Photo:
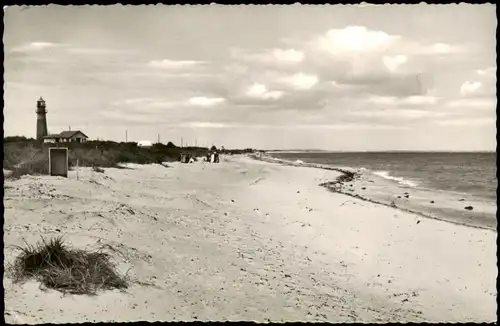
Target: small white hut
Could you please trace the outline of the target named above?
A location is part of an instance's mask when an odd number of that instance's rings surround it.
[[[144,141],[139,141],[137,144],[138,147],[144,148],[148,148],[152,147],[152,142],[147,140],[142,140]]]

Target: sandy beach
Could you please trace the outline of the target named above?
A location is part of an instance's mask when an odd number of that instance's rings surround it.
[[[306,167],[287,166],[253,159],[247,156],[227,156],[218,165],[199,162],[191,164],[169,163],[169,167],[158,165],[128,165],[128,169],[107,168],[103,174],[86,167],[70,173],[69,178],[42,176],[25,176],[18,180],[5,182],[4,247],[5,267],[14,260],[17,251],[11,246],[39,242],[40,237],[63,236],[76,248],[108,247],[121,272],[132,276],[134,283],[125,291],[102,292],[98,296],[64,295],[57,291],[40,289],[38,282],[16,284],[4,273],[5,319],[7,323],[66,323],[114,321],[232,321],[243,320],[260,321],[404,322],[496,322],[496,243],[497,233],[491,229],[465,226],[425,217],[330,191],[319,184],[334,180],[341,174],[337,171]]]

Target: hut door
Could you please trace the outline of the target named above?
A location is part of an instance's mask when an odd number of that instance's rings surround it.
[[[68,148],[49,148],[49,174],[52,176],[59,176],[68,177]]]

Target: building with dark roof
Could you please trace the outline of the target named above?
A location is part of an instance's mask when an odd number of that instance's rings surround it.
[[[82,132],[78,130],[74,130],[76,131],[62,131],[61,133],[57,134],[51,134],[44,137],[43,138],[45,143],[65,143],[72,142],[83,143],[87,141],[89,137]]]

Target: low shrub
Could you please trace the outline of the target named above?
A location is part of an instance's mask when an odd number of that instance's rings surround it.
[[[105,172],[104,169],[100,168],[97,166],[93,166],[92,169],[93,171],[99,173],[103,173]]]
[[[3,168],[12,171],[8,178],[17,178],[27,174],[49,174],[48,157],[48,153],[43,148],[34,146],[33,144],[16,143],[4,144],[4,153]]]
[[[73,168],[77,165],[84,167],[113,167],[118,168],[120,163],[127,163],[146,164],[179,161],[181,153],[187,153],[196,159],[196,157],[205,157],[210,149],[201,147],[187,147],[179,148],[170,142],[166,145],[162,144],[155,144],[150,148],[143,148],[137,147],[137,143],[131,142],[91,141],[85,143],[41,144],[35,140],[22,137],[10,137],[4,139],[4,169],[13,171],[12,177],[19,177],[25,174],[48,174],[48,148],[56,146],[65,147],[69,148],[69,168]],[[222,151],[223,154],[242,154],[252,152],[252,149],[238,150],[231,150],[227,149]]]

